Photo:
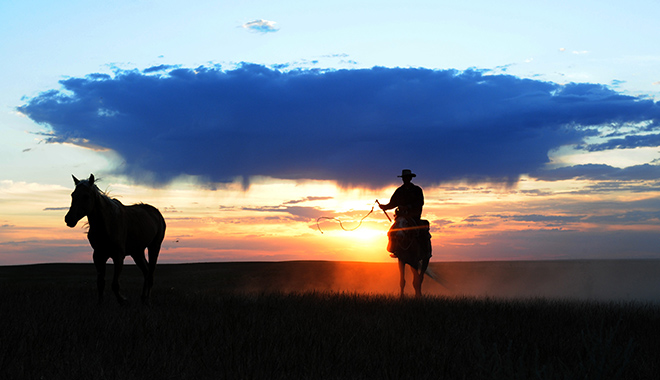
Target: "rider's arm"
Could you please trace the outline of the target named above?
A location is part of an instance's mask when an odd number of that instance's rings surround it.
[[[380,208],[383,210],[389,210],[397,207],[400,206],[400,200],[398,195],[399,191],[399,189],[397,189],[393,194],[388,204],[380,204]]]

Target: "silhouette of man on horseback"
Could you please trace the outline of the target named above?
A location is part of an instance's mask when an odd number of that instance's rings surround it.
[[[388,204],[382,204],[378,203],[383,211],[396,208],[395,219],[388,233],[389,240],[387,250],[391,253],[391,257],[398,259],[398,265],[400,273],[400,284],[401,294],[403,298],[405,285],[405,264],[409,265],[413,275],[413,285],[416,297],[422,295],[421,289],[424,276],[427,272],[432,250],[431,245],[430,225],[428,221],[421,219],[421,215],[424,202],[424,197],[422,189],[410,181],[417,176],[408,169],[403,169],[400,177],[404,183],[393,194]]]
[[[392,257],[398,257],[400,252],[407,249],[405,241],[410,241],[414,239],[424,242],[428,241],[430,237],[428,221],[421,219],[422,210],[424,203],[424,197],[422,189],[418,186],[412,183],[412,178],[417,176],[409,169],[403,169],[402,174],[398,177],[402,179],[403,183],[400,187],[395,190],[388,204],[379,204],[381,209],[385,211],[396,208],[395,215],[395,221],[388,233],[389,240],[388,249]],[[428,244],[429,248],[425,255],[431,256],[430,244]]]

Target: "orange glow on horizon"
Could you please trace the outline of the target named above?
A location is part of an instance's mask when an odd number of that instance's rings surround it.
[[[167,232],[159,262],[260,261],[315,260],[388,262],[392,260],[386,250],[388,230],[391,224],[377,206],[371,211],[375,199],[386,200],[395,187],[377,191],[366,189],[342,189],[327,182],[260,181],[247,190],[231,185],[218,190],[207,190],[190,183],[176,184],[169,188],[155,189],[118,183],[106,178],[101,187],[127,205],[140,202],[152,204],[162,212],[167,222]],[[624,217],[635,210],[622,208],[618,203],[652,204],[659,192],[607,191],[580,194],[581,189],[591,186],[589,181],[568,181],[544,182],[523,178],[515,188],[460,184],[424,188],[426,202],[423,217],[431,222],[433,261],[495,260],[522,257],[556,257],[555,252],[542,250],[567,237],[613,232],[650,234],[657,230],[658,218],[631,222]],[[5,182],[0,183],[0,202],[3,206],[0,234],[1,265],[22,263],[88,261],[92,251],[86,238],[85,217],[71,230],[62,221],[70,204],[71,187]]]

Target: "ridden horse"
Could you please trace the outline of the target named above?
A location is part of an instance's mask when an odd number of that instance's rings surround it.
[[[423,279],[428,267],[431,254],[431,248],[430,235],[428,232],[428,225],[423,223],[419,224],[412,219],[400,216],[397,216],[389,233],[391,246],[387,249],[393,252],[398,261],[400,276],[400,281],[401,297],[404,297],[405,279],[405,264],[409,265],[413,275],[413,285],[417,298],[423,294],[421,290]]]
[[[154,272],[159,252],[165,233],[166,226],[164,218],[156,208],[150,205],[142,203],[128,206],[124,206],[120,201],[110,198],[95,185],[95,179],[93,174],[86,180],[79,180],[74,176],[75,189],[71,195],[72,199],[70,208],[65,217],[66,225],[73,228],[82,217],[87,216],[89,226],[88,239],[93,249],[93,259],[97,273],[97,287],[99,304],[103,301],[105,281],[106,262],[111,258],[114,264],[112,289],[119,303],[123,304],[126,299],[121,295],[118,279],[123,267],[125,257],[130,255],[144,275],[144,281],[141,300],[147,304],[153,283]],[[145,256],[145,248],[148,249],[148,262]]]

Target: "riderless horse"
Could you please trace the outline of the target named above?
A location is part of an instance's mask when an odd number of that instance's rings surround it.
[[[427,271],[431,254],[431,246],[428,222],[422,220],[418,222],[411,218],[397,216],[392,227],[388,233],[390,240],[388,251],[392,252],[397,259],[400,273],[400,282],[401,296],[404,297],[405,279],[405,264],[409,265],[413,275],[413,286],[417,297],[422,295],[421,288],[425,273],[433,277],[432,273]]]
[[[74,176],[75,189],[72,194],[72,200],[70,208],[65,217],[66,225],[73,228],[82,217],[87,216],[89,227],[87,236],[93,250],[93,259],[97,273],[97,287],[99,304],[103,301],[105,282],[106,263],[109,259],[113,259],[114,267],[112,290],[121,305],[127,299],[120,294],[119,277],[123,267],[125,257],[130,255],[144,275],[144,281],[141,300],[147,304],[153,284],[154,274],[158,256],[165,233],[166,225],[164,218],[155,207],[143,203],[125,206],[118,200],[110,198],[95,185],[95,178],[93,174],[87,180],[79,180]],[[145,249],[148,249],[148,262],[145,256]]]

